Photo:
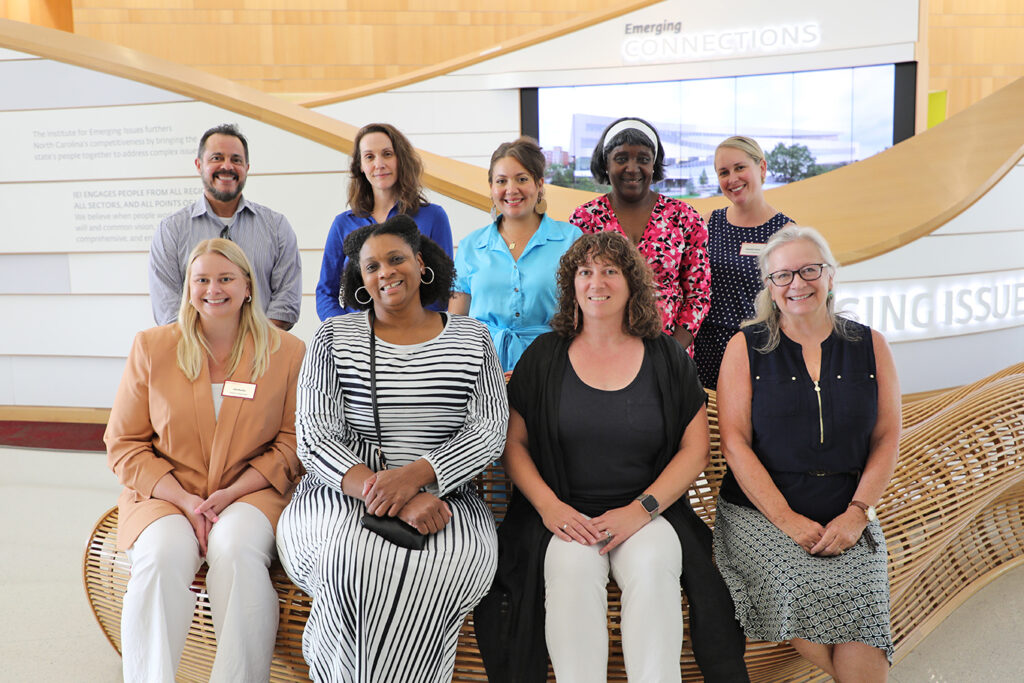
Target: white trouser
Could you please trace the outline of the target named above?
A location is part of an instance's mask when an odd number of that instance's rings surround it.
[[[279,612],[277,595],[267,573],[275,549],[274,532],[266,516],[252,504],[235,502],[226,508],[210,531],[206,560],[209,566],[206,582],[218,646],[210,681],[267,681],[276,637]],[[129,683],[173,682],[192,619],[196,597],[189,588],[202,561],[195,532],[183,514],[164,516],[146,527],[126,554],[133,567],[123,602],[121,629],[124,680]]]
[[[628,679],[633,683],[662,683],[681,680],[680,663],[683,629],[680,593],[681,551],[677,535],[670,524],[658,516],[622,544],[603,556],[599,554],[602,544],[588,546],[551,537],[544,560],[546,622],[545,633],[550,657],[558,683],[604,683],[607,679],[608,640],[607,621],[607,587],[609,570],[622,592],[621,624],[622,646]]]

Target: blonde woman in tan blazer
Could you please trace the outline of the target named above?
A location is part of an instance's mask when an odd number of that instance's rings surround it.
[[[109,465],[125,487],[119,499],[119,549],[126,550],[133,569],[124,600],[121,629],[125,681],[173,681],[191,620],[195,597],[188,588],[204,558],[208,565],[207,582],[218,645],[211,681],[267,681],[278,622],[277,598],[266,570],[274,556],[274,527],[302,471],[296,455],[295,386],[304,353],[302,341],[271,326],[257,300],[249,262],[240,248],[229,240],[213,239],[199,243],[190,256],[178,322],[138,333],[132,347],[105,433]]]

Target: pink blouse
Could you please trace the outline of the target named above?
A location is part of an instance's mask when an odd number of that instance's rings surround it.
[[[695,337],[710,307],[710,269],[707,251],[708,231],[702,218],[694,208],[685,202],[659,194],[647,225],[637,245],[638,249],[652,268],[658,304],[662,314],[665,333],[672,334],[681,324]],[[604,195],[575,209],[569,222],[579,227],[585,233],[613,230],[625,234],[614,212],[609,195]]]

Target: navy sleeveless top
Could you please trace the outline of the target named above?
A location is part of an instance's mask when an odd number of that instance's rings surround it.
[[[870,438],[877,419],[877,386],[871,328],[848,320],[847,328],[856,340],[845,339],[834,333],[821,344],[821,364],[817,386],[811,379],[803,359],[801,346],[781,333],[778,348],[764,355],[755,349],[763,344],[768,334],[763,326],[744,328],[751,374],[752,396],[752,448],[793,510],[824,525],[847,509],[869,455]],[[721,495],[731,503],[752,507],[730,470],[723,480]]]

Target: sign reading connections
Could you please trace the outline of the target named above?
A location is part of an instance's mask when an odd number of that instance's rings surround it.
[[[689,61],[762,54],[784,51],[789,52],[811,50],[821,43],[821,28],[818,22],[805,22],[756,27],[732,28],[720,31],[708,31],[686,32],[681,21],[665,20],[659,23],[636,24],[627,22],[624,27],[624,37],[621,48],[624,63],[652,63]]]

